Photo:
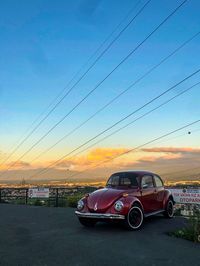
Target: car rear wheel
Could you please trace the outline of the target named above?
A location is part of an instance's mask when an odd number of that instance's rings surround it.
[[[144,217],[143,212],[140,206],[133,206],[129,211],[128,215],[126,217],[125,224],[127,229],[132,230],[138,230],[142,225]]]
[[[174,205],[172,200],[170,199],[169,199],[166,205],[166,210],[165,208],[164,216],[167,218],[172,218],[174,214]]]
[[[84,226],[88,227],[92,227],[95,226],[96,222],[97,221],[92,219],[88,218],[90,219],[86,218],[79,218],[79,222]]]

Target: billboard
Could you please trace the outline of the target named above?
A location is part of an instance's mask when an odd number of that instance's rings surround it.
[[[49,198],[49,188],[31,188],[28,190],[28,194],[29,198]]]
[[[176,203],[185,204],[200,204],[200,188],[191,188],[185,189],[187,188],[180,189],[170,188],[169,190],[171,191],[173,196]]]

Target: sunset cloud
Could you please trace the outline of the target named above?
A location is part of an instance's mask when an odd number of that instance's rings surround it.
[[[146,148],[141,150],[145,152],[162,153],[200,153],[200,148],[184,147],[178,148],[180,147],[157,147],[153,148]]]
[[[23,161],[19,161],[19,162],[12,162],[8,164],[7,163],[7,167],[13,166],[12,167],[12,169],[16,169],[14,170],[19,169],[23,169],[21,168],[26,169],[31,167],[31,165],[27,162]],[[12,164],[14,163],[14,165]]]
[[[89,152],[87,156],[87,159],[91,161],[99,161],[109,159],[121,154],[129,150],[130,149],[122,148],[98,148]]]
[[[68,159],[64,160],[56,165],[55,167],[58,168],[67,168],[71,169],[87,167],[98,163],[99,162],[104,161],[110,159],[127,151],[129,150],[125,148],[97,148],[90,151],[85,155],[77,157],[71,157],[71,159]]]
[[[130,150],[127,148],[97,148],[88,152],[86,155],[72,158],[69,160],[65,160],[56,165],[55,168],[62,169],[77,170],[77,171],[89,168],[92,172],[94,166],[94,171],[101,173],[101,169],[112,169],[112,171],[119,170],[126,168],[132,169],[136,167],[140,167],[145,168],[146,164],[149,168],[149,165],[163,164],[166,160],[167,161],[178,159],[182,157],[182,154],[175,152],[175,149],[167,148],[153,148],[145,150],[138,150],[137,152],[129,153],[124,156],[119,156],[117,159],[106,162],[106,161],[119,155]],[[155,154],[153,154],[154,150],[156,150]],[[152,155],[148,155],[151,151]],[[172,150],[174,152],[168,152]],[[186,149],[182,149],[185,151]]]
[[[184,147],[157,147],[142,149],[132,153],[129,153],[124,156],[120,156],[116,159],[112,160],[107,163],[106,161],[119,155],[129,150],[128,148],[108,148],[100,147],[89,151],[83,155],[79,156],[72,156],[52,167],[48,171],[36,176],[36,179],[40,179],[56,180],[70,178],[73,173],[77,173],[88,170],[82,174],[77,176],[75,180],[90,179],[99,180],[108,178],[108,176],[114,172],[133,169],[140,169],[149,170],[165,176],[167,180],[178,180],[179,176],[183,180],[184,177],[192,176],[197,170],[185,173],[183,171],[184,169],[200,167],[200,148]],[[55,162],[56,161],[47,161],[43,163],[32,165],[24,161],[22,161],[17,163],[7,172],[3,176],[3,178],[13,178],[17,179],[22,177],[28,180],[28,177]],[[4,167],[11,166],[13,162],[11,162]],[[180,170],[181,174],[178,174]],[[5,167],[2,171],[6,169]]]

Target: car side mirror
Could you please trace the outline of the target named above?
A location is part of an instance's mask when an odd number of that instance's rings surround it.
[[[148,184],[143,184],[142,187],[142,189],[144,189],[148,188]]]

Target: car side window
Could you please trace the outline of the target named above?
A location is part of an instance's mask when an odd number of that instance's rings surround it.
[[[157,187],[162,187],[163,185],[163,183],[160,177],[155,175],[154,174],[154,178],[156,186]]]
[[[146,175],[142,177],[142,181],[141,186],[143,189],[148,188],[153,188],[153,186],[154,188],[153,177],[149,175]]]

